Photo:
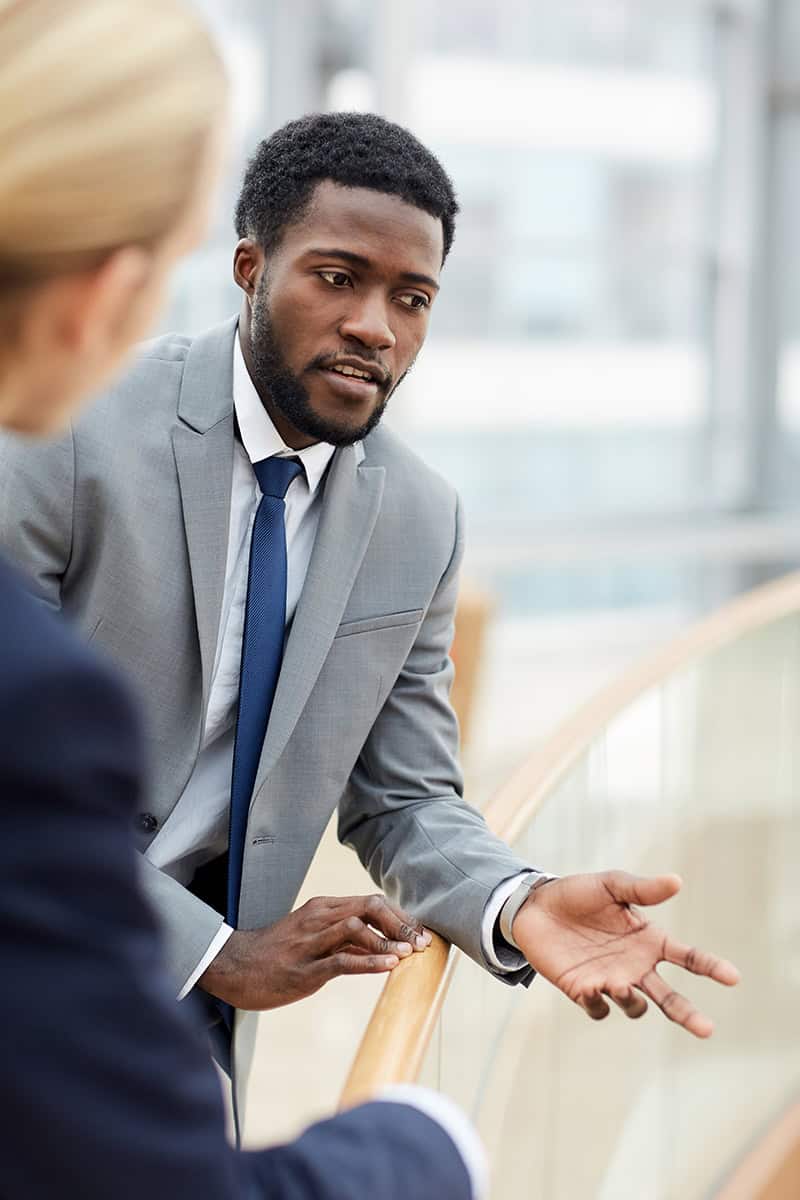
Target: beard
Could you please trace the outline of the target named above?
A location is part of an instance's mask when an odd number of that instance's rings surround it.
[[[276,336],[270,313],[266,289],[262,282],[253,299],[250,327],[250,350],[254,383],[263,403],[268,398],[293,427],[310,438],[339,447],[350,445],[364,439],[380,422],[393,389],[391,377],[386,383],[381,396],[367,420],[358,427],[324,418],[314,411],[308,390],[286,363]],[[307,370],[324,366],[331,356],[322,355],[308,364]],[[360,357],[367,357],[361,350]]]

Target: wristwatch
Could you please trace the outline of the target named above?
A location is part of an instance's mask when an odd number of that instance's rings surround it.
[[[547,883],[560,877],[555,875],[540,873],[532,881],[530,876],[523,880],[517,888],[506,901],[501,911],[499,924],[501,933],[506,942],[516,949],[520,950],[512,935],[513,922],[519,910],[532,892]]]

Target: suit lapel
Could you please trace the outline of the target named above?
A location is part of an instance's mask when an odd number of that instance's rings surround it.
[[[173,431],[173,445],[180,487],[184,526],[191,572],[202,667],[203,693],[203,712],[205,712],[213,671],[224,584],[232,481],[233,420],[232,415],[204,435],[180,426]]]
[[[192,341],[184,367],[178,408],[179,424],[173,429],[173,447],[180,489],[184,525],[191,573],[202,668],[204,714],[213,672],[224,585],[229,528],[234,442],[232,381],[233,365],[233,342],[238,322],[234,319]]]
[[[369,542],[380,508],[384,483],[384,468],[358,465],[356,448],[348,447],[336,452],[326,482],[319,526],[306,578],[287,643],[254,789],[254,797],[280,756],[304,708],[331,646]]]

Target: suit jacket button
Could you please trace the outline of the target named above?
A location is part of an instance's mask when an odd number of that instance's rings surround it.
[[[158,827],[158,820],[152,813],[146,812],[142,812],[137,815],[136,820],[136,825],[139,831],[148,834],[155,832]]]

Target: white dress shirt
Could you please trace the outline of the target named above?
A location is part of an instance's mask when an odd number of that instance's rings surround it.
[[[297,457],[305,469],[289,485],[285,501],[287,556],[286,621],[291,622],[304,583],[319,522],[321,499],[320,484],[336,448],[321,442],[298,452],[286,446],[263,406],[247,370],[238,337],[234,341],[233,402],[242,442],[235,441],[228,545],[220,623],[200,755],[180,799],[145,853],[153,864],[186,886],[198,868],[227,851],[230,795],[250,545],[253,523],[261,494],[252,464],[270,456]],[[503,905],[525,874],[502,883],[489,898],[482,923],[483,950],[489,962],[499,971],[515,971],[526,965],[523,956],[510,948],[496,952],[494,932]],[[224,923],[178,994],[183,999],[217,955],[233,931]]]

